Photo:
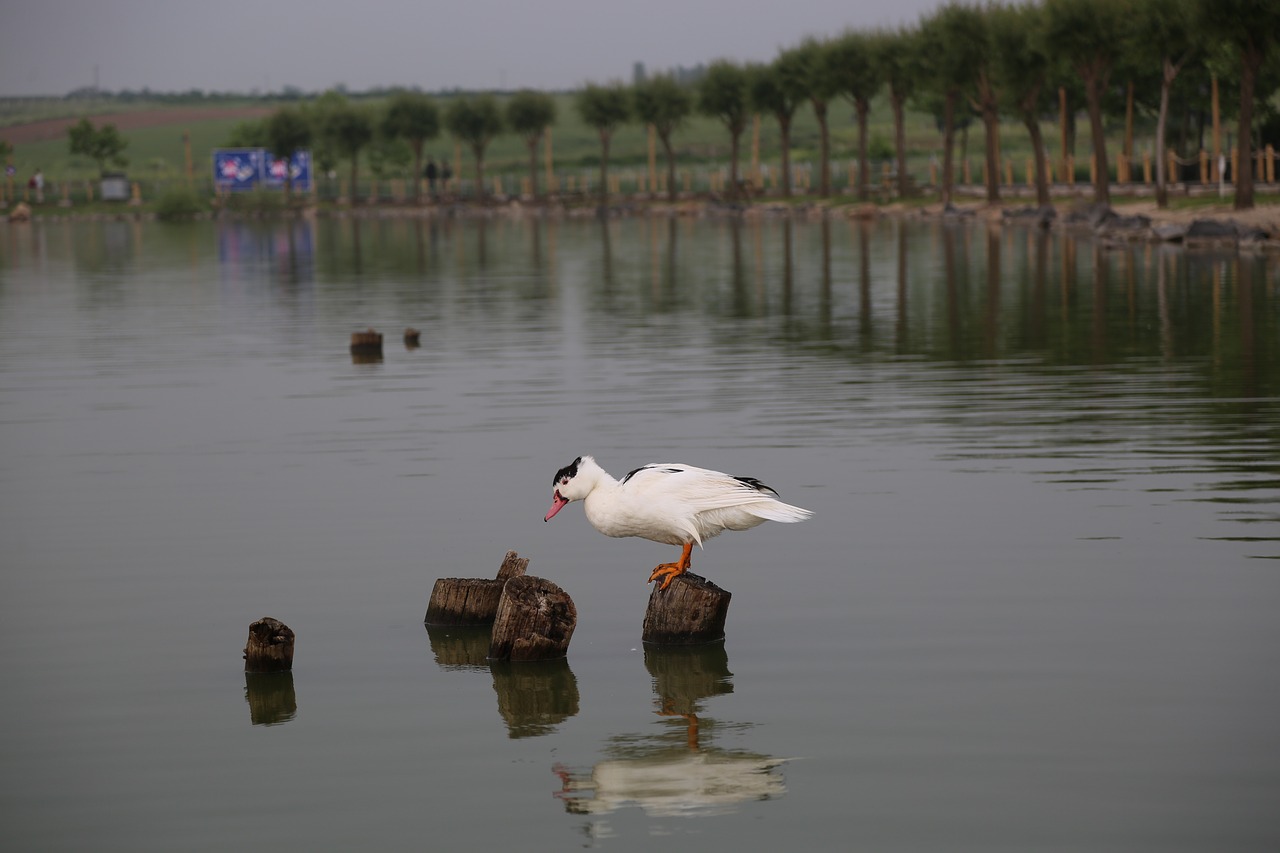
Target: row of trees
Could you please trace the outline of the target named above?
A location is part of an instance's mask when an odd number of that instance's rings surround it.
[[[831,195],[829,111],[842,100],[852,105],[857,125],[858,190],[865,197],[870,187],[868,126],[872,102],[884,92],[891,111],[899,193],[909,193],[905,115],[908,106],[935,116],[942,136],[941,199],[949,204],[953,188],[956,131],[973,116],[985,127],[987,197],[999,200],[999,122],[1013,116],[1026,127],[1034,156],[1037,201],[1049,205],[1049,171],[1040,122],[1054,113],[1059,97],[1087,110],[1093,149],[1096,201],[1110,201],[1105,119],[1121,101],[1130,117],[1136,104],[1158,115],[1155,134],[1158,201],[1166,204],[1165,139],[1172,99],[1185,103],[1184,114],[1204,110],[1210,80],[1238,85],[1236,207],[1253,206],[1253,114],[1280,82],[1280,4],[1272,0],[1043,0],[1033,3],[990,2],[983,6],[952,2],[924,16],[917,24],[890,30],[852,30],[830,39],[811,38],[784,50],[770,63],[745,65],[723,60],[711,63],[696,84],[686,86],[669,75],[657,75],[631,85],[589,83],[575,94],[576,111],[599,135],[602,203],[607,197],[610,143],[616,130],[631,121],[651,125],[666,154],[669,192],[675,197],[676,133],[695,112],[718,119],[730,136],[730,182],[738,187],[740,139],[754,114],[775,119],[780,134],[782,194],[790,195],[791,123],[800,108],[811,108],[819,128],[819,195]],[[309,105],[281,109],[258,129],[263,143],[282,157],[315,141],[350,160],[354,180],[360,152],[376,140],[403,140],[413,155],[414,175],[422,175],[422,146],[440,133],[442,125],[475,155],[477,189],[483,193],[484,151],[506,129],[520,135],[529,146],[531,179],[537,188],[536,148],[545,131],[556,120],[554,101],[543,93],[522,90],[501,105],[492,95],[455,96],[442,111],[431,97],[415,91],[395,94],[379,117],[331,92]],[[1132,131],[1128,131],[1124,154],[1132,156]],[[1063,111],[1070,124],[1075,109]]]
[[[426,143],[438,137],[444,128],[471,149],[476,165],[477,187],[484,188],[484,152],[495,137],[508,129],[524,137],[529,147],[531,172],[536,192],[536,145],[556,117],[555,100],[545,93],[528,90],[519,92],[501,105],[492,94],[454,97],[443,111],[432,97],[417,91],[399,91],[391,97],[381,111],[349,101],[339,93],[327,92],[311,104],[281,108],[264,121],[239,125],[228,144],[267,147],[278,157],[291,157],[296,151],[316,145],[316,159],[322,170],[328,171],[338,157],[349,158],[353,188],[358,181],[360,153],[378,145],[372,159],[397,158],[398,145],[411,156],[414,176],[423,175],[423,154]],[[412,181],[413,200],[418,202],[419,180]],[[291,192],[291,181],[286,180],[286,194]]]

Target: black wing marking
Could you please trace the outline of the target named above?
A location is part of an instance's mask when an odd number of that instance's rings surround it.
[[[768,492],[776,496],[779,496],[777,491],[753,477],[736,477],[735,475],[734,479],[755,490],[763,493]]]
[[[631,471],[624,476],[619,484],[625,484],[634,475],[641,471],[655,469],[659,466],[653,465],[645,465]],[[686,469],[670,467],[670,468],[661,469],[666,473],[681,473]]]

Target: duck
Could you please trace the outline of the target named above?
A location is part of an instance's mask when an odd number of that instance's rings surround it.
[[[585,454],[555,473],[552,505],[543,520],[547,523],[569,503],[582,500],[586,517],[595,529],[608,537],[636,537],[683,548],[677,561],[658,565],[650,575],[649,582],[662,581],[659,590],[665,590],[674,579],[689,570],[693,545],[703,547],[703,542],[727,530],[747,530],[768,521],[795,523],[812,517],[812,511],[784,503],[775,490],[754,477],[742,477],[680,463],[654,463],[635,468],[618,481],[589,456]]]

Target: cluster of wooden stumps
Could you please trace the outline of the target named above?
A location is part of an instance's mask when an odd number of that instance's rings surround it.
[[[354,363],[358,364],[379,363],[383,360],[383,335],[371,327],[363,331],[351,333],[350,352]],[[420,346],[421,332],[417,329],[409,327],[404,330],[403,338],[406,349],[413,350]]]
[[[427,626],[475,626],[492,625],[488,659],[513,661],[546,660],[564,657],[576,625],[577,610],[570,596],[551,581],[525,574],[529,561],[512,551],[508,553],[495,579],[461,578],[440,578],[435,583],[425,618]],[[675,578],[667,589],[653,588],[643,622],[642,641],[657,645],[691,645],[722,640],[731,594],[699,576],[688,572]]]
[[[494,660],[531,661],[564,658],[576,626],[577,612],[573,601],[560,587],[548,580],[526,574],[529,561],[510,550],[506,556],[495,579],[461,578],[441,578],[435,581],[424,622],[432,626],[475,626],[492,625],[488,658]]]
[[[569,595],[552,581],[526,574],[529,560],[509,551],[494,579],[466,578],[439,578],[435,583],[424,619],[429,628],[463,627],[475,630],[489,626],[488,661],[543,661],[564,659],[576,626],[577,609]],[[642,642],[656,646],[689,646],[722,641],[731,594],[700,576],[687,572],[674,578],[666,590],[654,585],[643,621]],[[295,633],[282,622],[269,616],[251,623],[244,653],[246,679],[260,679],[292,672]],[[276,709],[285,720],[292,715],[292,707]],[[285,704],[292,705],[292,684],[290,680]]]

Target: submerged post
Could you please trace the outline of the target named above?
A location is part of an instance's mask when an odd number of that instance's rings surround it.
[[[660,645],[689,645],[714,642],[724,638],[727,613],[732,594],[700,576],[687,571],[674,578],[666,590],[661,589],[659,584],[654,585],[644,619],[642,633],[642,642]]]

